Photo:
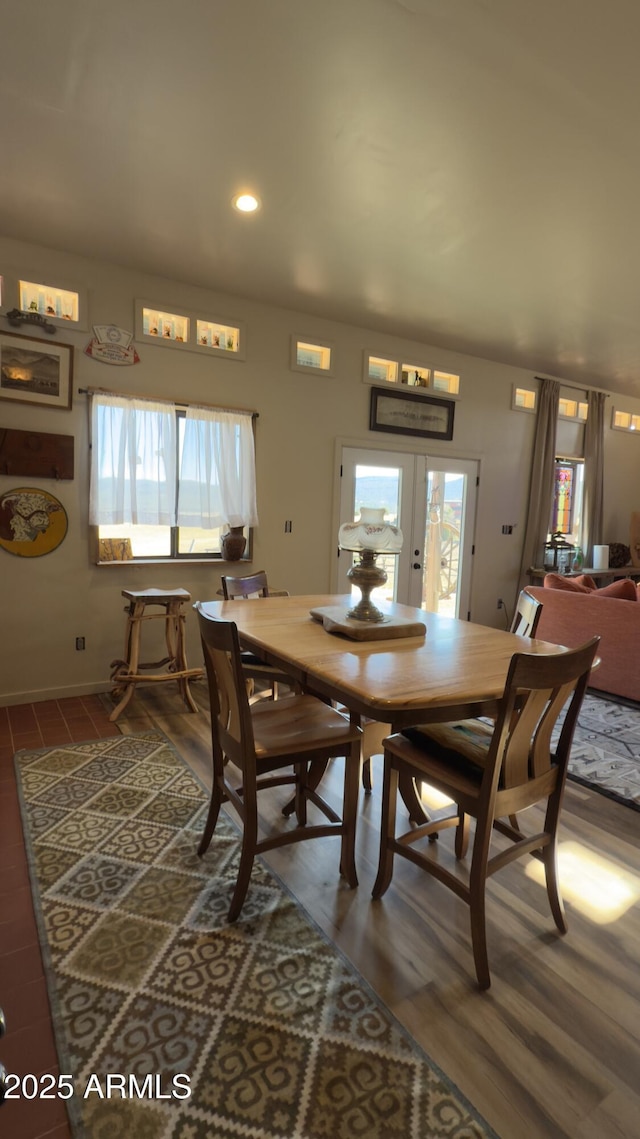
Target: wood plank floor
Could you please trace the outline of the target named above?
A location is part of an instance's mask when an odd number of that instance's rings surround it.
[[[405,861],[397,861],[392,887],[379,903],[370,899],[378,857],[380,761],[374,760],[374,794],[361,797],[357,857],[360,886],[353,892],[338,879],[338,840],[324,839],[272,852],[267,861],[315,921],[350,960],[438,1065],[452,1078],[503,1139],[632,1139],[640,1134],[640,815],[576,784],[568,785],[562,824],[562,848],[573,853],[573,871],[564,889],[570,933],[563,939],[556,934],[543,885],[528,874],[526,862],[509,866],[489,883],[487,910],[492,989],[482,994],[475,985],[466,906],[442,886]],[[167,735],[196,773],[208,784],[210,759],[209,726],[204,683],[192,688],[204,714],[188,714],[177,696],[151,688],[140,690],[118,727],[125,733],[156,727]],[[261,806],[267,826],[282,827],[281,792],[266,793]],[[325,778],[326,795],[339,806],[342,761],[334,761]],[[440,837],[437,856],[447,862],[452,856],[451,834]]]

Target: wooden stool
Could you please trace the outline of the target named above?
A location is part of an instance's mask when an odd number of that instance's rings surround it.
[[[185,589],[165,590],[151,588],[137,592],[122,590],[122,596],[130,600],[125,610],[128,614],[125,644],[125,659],[111,661],[112,698],[119,701],[109,718],[113,723],[129,703],[138,683],[176,681],[182,696],[188,708],[195,713],[199,711],[189,689],[190,680],[202,677],[205,673],[202,668],[188,669],[186,660],[184,634],[185,616],[181,606],[191,600],[191,596]],[[144,663],[140,662],[140,645],[142,622],[157,619],[165,620],[165,636],[168,655],[159,662]],[[144,675],[139,671],[149,669],[158,670],[166,666],[167,671]],[[160,607],[160,612],[145,613],[147,606]]]

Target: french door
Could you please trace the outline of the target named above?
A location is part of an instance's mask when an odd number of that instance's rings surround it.
[[[474,460],[448,459],[381,450],[344,447],[342,451],[340,492],[340,523],[355,520],[362,506],[385,507],[385,520],[398,524],[405,537],[400,555],[378,556],[378,562],[388,573],[387,583],[371,596],[414,605],[429,611],[467,618],[469,613],[478,465]],[[337,592],[349,592],[350,585],[346,575],[353,562],[353,554],[338,550]]]

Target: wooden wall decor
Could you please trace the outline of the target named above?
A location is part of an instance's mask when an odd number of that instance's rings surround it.
[[[21,476],[67,480],[74,479],[74,436],[37,432],[23,431],[3,428],[0,431],[0,474],[12,476]]]
[[[6,318],[10,325],[15,327],[19,327],[24,323],[28,323],[37,325],[43,328],[45,332],[52,334],[56,334],[56,327],[44,316],[36,312],[22,311],[16,308],[14,308],[6,313]]]

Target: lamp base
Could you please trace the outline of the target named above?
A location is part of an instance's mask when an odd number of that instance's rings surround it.
[[[347,616],[358,621],[380,622],[385,619],[384,613],[371,602],[370,595],[373,589],[384,585],[387,580],[387,572],[375,563],[376,551],[364,550],[361,555],[361,560],[348,571],[347,576],[352,583],[361,590],[362,597],[359,603],[347,612]]]

